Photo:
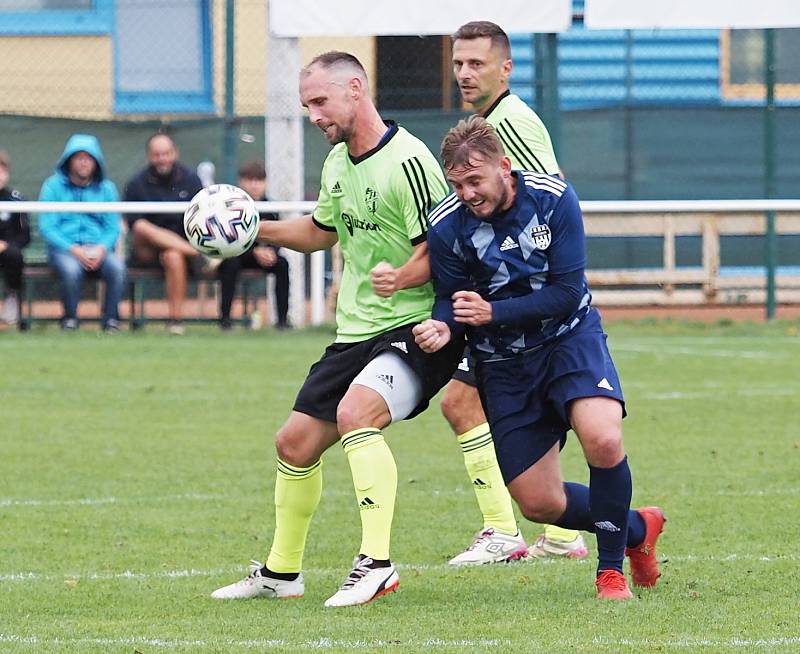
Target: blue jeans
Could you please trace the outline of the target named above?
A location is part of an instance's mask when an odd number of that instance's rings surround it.
[[[76,319],[78,302],[80,298],[81,285],[84,275],[88,273],[73,254],[67,251],[50,248],[49,253],[50,264],[56,272],[61,282],[61,297],[64,308],[64,319]],[[105,281],[106,289],[102,317],[102,322],[105,326],[109,320],[119,320],[119,310],[118,306],[123,294],[126,275],[126,268],[124,263],[112,253],[107,253],[100,268],[93,274],[97,274]]]

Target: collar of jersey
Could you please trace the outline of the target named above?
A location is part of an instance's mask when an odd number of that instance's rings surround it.
[[[506,89],[495,101],[482,115],[483,118],[488,118],[489,114],[497,107],[504,98],[510,95],[510,90]]]
[[[394,136],[398,131],[398,126],[395,121],[387,120],[382,121],[387,125],[387,130],[382,137],[378,144],[373,148],[358,157],[354,157],[348,153],[348,157],[353,164],[356,165],[370,157],[384,147]]]

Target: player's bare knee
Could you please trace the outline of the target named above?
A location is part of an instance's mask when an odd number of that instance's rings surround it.
[[[354,430],[370,426],[370,421],[363,407],[345,398],[339,404],[337,408],[337,427],[340,434],[346,434]]]
[[[287,464],[299,467],[305,467],[313,464],[316,460],[316,453],[309,445],[308,439],[302,434],[293,429],[284,426],[277,432],[275,445],[278,457]]]
[[[564,512],[547,500],[537,499],[529,499],[518,503],[519,508],[524,518],[530,521],[548,524],[557,519]]]
[[[585,439],[584,448],[588,464],[596,467],[607,468],[613,467],[619,463],[624,456],[624,450],[621,436],[618,433],[612,432],[594,435],[589,439]]]

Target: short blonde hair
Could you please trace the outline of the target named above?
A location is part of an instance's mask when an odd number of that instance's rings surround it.
[[[504,156],[504,148],[493,127],[482,116],[474,115],[466,119],[462,120],[447,133],[441,145],[441,156],[445,170],[451,170],[458,167],[474,167],[475,159],[488,160]]]

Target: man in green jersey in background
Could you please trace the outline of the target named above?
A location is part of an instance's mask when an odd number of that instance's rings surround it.
[[[497,25],[488,21],[474,21],[461,26],[452,36],[452,57],[455,77],[464,101],[469,104],[494,127],[514,168],[561,176],[548,131],[536,113],[517,96],[510,93],[508,83],[512,68],[510,45],[506,33]],[[509,494],[505,487],[496,458],[490,431],[477,391],[472,358],[467,348],[451,382],[447,385],[441,404],[443,414],[456,435],[463,452],[466,467],[483,516],[484,524],[467,550],[450,560],[451,565],[471,565],[506,561],[518,557],[520,549],[525,543],[518,529]],[[588,554],[583,538],[579,532],[548,525],[545,531],[527,551],[535,557],[558,556],[581,558]]]
[[[287,420],[277,433],[276,526],[266,566],[255,562],[248,577],[213,592],[214,599],[278,598],[303,596],[302,560],[310,521],[322,495],[322,453],[337,442],[342,444],[351,468],[362,525],[362,541],[354,566],[341,588],[324,603],[331,607],[363,604],[396,588],[400,581],[389,555],[390,533],[396,495],[397,473],[394,458],[380,431],[393,422],[415,416],[450,378],[463,350],[463,342],[437,355],[424,354],[415,342],[412,327],[430,317],[434,298],[427,258],[427,212],[447,194],[447,186],[437,161],[424,144],[401,127],[381,118],[370,96],[366,73],[358,60],[345,52],[329,52],[318,56],[300,72],[300,97],[312,123],[319,127],[333,147],[324,163],[317,207],[313,214],[295,219],[261,223],[259,237],[264,242],[305,252],[329,248],[339,241],[345,263],[337,303],[337,338],[310,370]],[[371,273],[379,264],[396,270],[399,290],[385,298],[372,288]]]

